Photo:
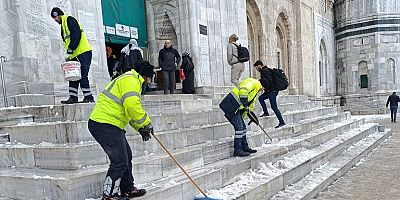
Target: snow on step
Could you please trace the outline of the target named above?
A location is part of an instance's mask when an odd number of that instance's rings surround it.
[[[335,152],[345,147],[350,146],[352,140],[363,135],[368,135],[370,130],[374,127],[376,127],[376,124],[365,124],[359,128],[348,131],[325,143],[314,148],[305,150],[292,156],[286,157],[274,163],[260,163],[257,169],[240,176],[240,180],[232,184],[217,190],[209,190],[210,197],[226,200],[235,199],[239,197],[248,200],[259,198],[261,196],[266,198],[271,196],[283,189],[285,185],[292,184],[304,174],[308,174],[308,170],[312,169],[313,165],[317,164],[328,157],[334,156]]]
[[[270,199],[273,200],[300,200],[311,199],[318,195],[318,193],[325,189],[336,180],[343,175],[360,161],[365,155],[369,153],[378,146],[388,137],[391,136],[390,129],[386,129],[385,132],[377,132],[370,135],[366,138],[356,143],[350,147],[345,151],[338,156],[327,163],[314,170],[308,175],[298,182],[296,184],[288,186],[285,190],[278,193]]]

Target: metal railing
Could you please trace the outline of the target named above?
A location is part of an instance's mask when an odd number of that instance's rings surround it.
[[[0,71],[2,82],[2,89],[4,102],[4,106],[7,107],[8,107],[8,104],[6,92],[6,88],[4,74],[4,70],[3,63],[7,62],[7,58],[4,56],[0,56]]]

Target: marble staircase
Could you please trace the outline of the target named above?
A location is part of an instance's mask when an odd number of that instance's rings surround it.
[[[231,87],[210,87],[198,91],[202,94],[186,95],[179,94],[171,95],[147,95],[142,98],[143,107],[150,115],[156,134],[166,145],[200,185],[210,194],[225,199],[260,199],[275,198],[286,188],[304,179],[314,170],[338,158],[350,148],[361,141],[373,136],[376,141],[368,146],[366,150],[354,155],[360,157],[371,150],[385,138],[391,135],[389,131],[377,132],[377,124],[366,123],[363,118],[354,118],[347,112],[343,112],[336,107],[325,107],[319,102],[310,102],[306,96],[279,96],[279,104],[287,125],[279,129],[272,128],[278,123],[274,115],[260,119],[261,124],[273,139],[272,143],[259,128],[253,125],[249,126],[248,139],[251,147],[258,149],[258,153],[246,158],[233,158],[233,129],[217,106]],[[97,142],[94,141],[87,128],[87,121],[94,104],[77,104],[73,105],[51,105],[4,108],[0,109],[0,186],[0,198],[19,199],[75,199],[96,198],[100,195],[109,160]],[[133,170],[136,185],[148,189],[148,194],[140,199],[156,200],[161,199],[188,200],[199,194],[153,138],[148,142],[143,142],[140,136],[129,128],[126,136],[133,153]],[[253,175],[252,179],[257,181],[240,184],[244,177]],[[349,162],[340,163],[354,166],[355,160],[347,153]],[[314,189],[306,194],[313,194],[319,189]],[[273,174],[267,173],[268,169],[275,170]],[[261,113],[258,105],[255,112]],[[288,165],[284,161],[289,160],[293,161]]]

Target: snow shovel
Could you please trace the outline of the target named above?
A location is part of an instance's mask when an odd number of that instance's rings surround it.
[[[193,200],[218,200],[220,199],[216,199],[208,197],[207,195],[199,186],[186,171],[178,161],[171,153],[168,149],[153,132],[152,135],[160,145],[163,149],[170,157],[174,162],[182,171],[196,188],[205,196],[203,197],[195,197],[195,199]]]
[[[259,123],[259,121],[254,113],[255,112],[250,111],[247,115],[250,119],[251,120],[248,125],[249,125],[253,122],[254,123],[259,127],[261,128],[261,129],[267,136],[271,141],[272,143],[272,139],[267,133],[261,126]]]

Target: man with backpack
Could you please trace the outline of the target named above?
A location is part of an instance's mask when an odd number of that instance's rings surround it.
[[[247,62],[249,59],[249,52],[247,48],[243,47],[237,42],[239,38],[238,37],[237,35],[233,34],[229,37],[229,43],[227,47],[227,61],[228,63],[231,67],[231,82],[236,86],[239,82],[241,75],[243,72],[245,68],[244,62]]]
[[[278,107],[276,98],[280,90],[286,89],[288,84],[286,76],[281,72],[282,74],[278,73],[282,70],[279,69],[275,70],[267,67],[259,60],[255,62],[254,67],[261,73],[261,77],[260,81],[265,90],[263,94],[259,96],[259,100],[263,110],[263,114],[260,117],[270,116],[269,115],[265,101],[267,98],[270,101],[271,107],[275,114],[278,119],[279,123],[275,128],[278,128],[286,125],[283,118],[281,113]]]

